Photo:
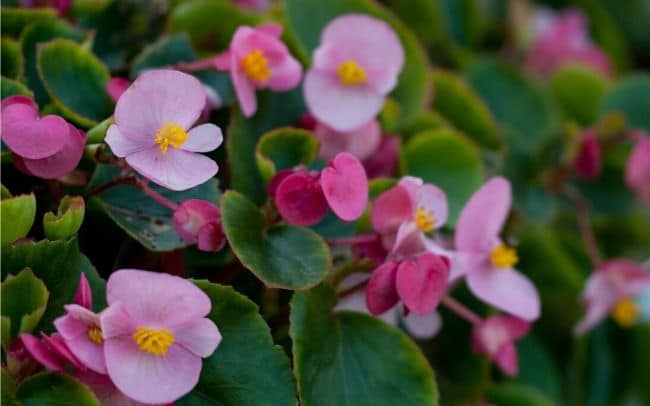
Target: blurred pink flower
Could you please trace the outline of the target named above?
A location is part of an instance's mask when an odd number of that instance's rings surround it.
[[[523,320],[512,316],[498,315],[489,317],[474,326],[472,334],[472,346],[474,351],[485,354],[501,368],[503,372],[509,376],[516,376],[518,373],[518,361],[517,350],[514,342],[528,334],[531,326],[529,322]]]
[[[235,32],[228,50],[215,58],[214,62],[218,70],[230,70],[231,77],[243,114],[247,117],[251,116],[257,111],[256,90],[269,88],[274,91],[287,91],[297,86],[302,76],[302,68],[300,64],[290,53],[287,47],[280,39],[283,28],[280,24],[263,24],[255,28],[244,26],[239,27]]]
[[[269,8],[269,7],[273,0],[233,0],[233,3],[237,6],[246,9],[259,12],[264,11]]]
[[[207,201],[196,199],[189,199],[182,202],[175,211],[172,218],[174,228],[178,235],[187,243],[197,243],[197,247],[203,251],[219,251],[224,247],[226,240],[221,223],[221,214],[219,208]]]
[[[459,274],[465,276],[470,291],[483,301],[513,315],[528,321],[538,319],[540,312],[540,299],[535,286],[521,273],[513,268],[518,260],[515,250],[506,246],[500,239],[499,235],[510,210],[512,197],[510,181],[502,177],[494,177],[484,184],[469,200],[463,209],[458,220],[455,235],[456,260],[459,264],[460,270]]]
[[[586,309],[586,315],[576,326],[574,330],[576,335],[583,335],[601,321],[611,312],[618,323],[626,327],[633,324],[638,313],[633,297],[644,290],[650,288],[650,272],[646,271],[641,265],[626,259],[612,259],[601,264],[589,277],[585,285],[582,296],[582,302]]]
[[[344,132],[337,131],[320,122],[315,126],[314,133],[320,144],[319,155],[325,159],[331,159],[337,154],[341,152],[348,152],[354,155],[362,161],[368,158],[376,151],[380,144],[382,136],[381,128],[377,120],[373,119],[359,128],[355,130]]]
[[[641,201],[650,204],[650,137],[644,131],[638,135],[636,144],[628,159],[626,167],[625,178],[627,185],[635,191],[639,197]]]
[[[221,335],[213,322],[205,317],[210,311],[211,303],[206,294],[190,282],[182,278],[166,274],[127,269],[114,272],[107,282],[107,299],[109,307],[101,313],[101,327],[104,339],[104,350],[108,374],[119,390],[129,397],[144,403],[168,403],[173,402],[190,391],[197,384],[202,365],[201,359],[209,356],[214,352],[221,340]]]
[[[144,73],[126,90],[117,103],[114,116],[115,124],[109,127],[105,140],[115,155],[126,158],[127,163],[140,174],[160,185],[176,191],[186,190],[206,182],[218,172],[218,165],[211,159],[198,153],[212,151],[222,143],[223,137],[220,129],[213,124],[202,124],[190,130],[191,126],[199,117],[206,103],[206,95],[201,83],[195,77],[173,70],[152,70]]]
[[[131,84],[129,80],[121,77],[113,77],[108,81],[107,86],[107,91],[111,99],[116,103],[117,103],[122,94],[126,91]]]
[[[584,131],[580,136],[577,154],[574,159],[573,164],[574,169],[579,176],[586,181],[598,177],[601,171],[601,152],[596,129],[591,128]]]
[[[50,115],[39,117],[38,107],[31,99],[24,96],[11,96],[2,100],[2,126],[0,135],[7,146],[12,152],[14,165],[20,170],[30,175],[46,179],[57,179],[69,173],[77,166],[81,159],[85,143],[85,137],[82,132],[57,115]]]
[[[404,52],[399,38],[388,24],[381,20],[363,14],[348,14],[334,19],[322,31],[320,46],[314,51],[312,68],[306,73],[304,85],[304,97],[310,112],[321,122],[338,131],[351,131],[360,127],[376,116],[383,106],[386,95],[396,86],[398,76],[404,64]]]
[[[365,160],[363,162],[364,167],[369,178],[384,177],[389,177],[393,175],[397,167],[399,159],[399,138],[396,136],[384,136],[375,152]]]

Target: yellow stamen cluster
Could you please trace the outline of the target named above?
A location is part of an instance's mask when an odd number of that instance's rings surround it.
[[[156,144],[158,144],[163,155],[167,153],[168,148],[170,145],[175,148],[179,148],[187,139],[189,135],[181,126],[175,123],[166,123],[163,127],[159,129],[156,135],[154,140]]]
[[[421,207],[418,207],[415,214],[415,222],[422,232],[427,233],[433,230],[436,224],[436,220],[433,214],[429,211]]]
[[[639,311],[638,307],[634,301],[629,298],[625,298],[617,303],[612,312],[612,317],[617,323],[623,327],[631,327],[637,320],[639,315]]]
[[[338,65],[337,69],[337,73],[340,81],[343,85],[348,86],[353,86],[366,83],[368,79],[366,71],[354,60],[346,60]]]
[[[137,327],[136,332],[132,335],[133,339],[138,346],[140,350],[159,356],[165,356],[169,347],[174,343],[174,336],[168,329],[155,329],[147,327]]]
[[[99,345],[103,344],[103,337],[101,329],[97,327],[92,327],[88,329],[87,334],[89,339],[96,344]]]
[[[503,244],[500,244],[494,248],[490,254],[490,260],[493,266],[497,268],[512,268],[518,261],[518,257],[515,250]]]
[[[245,74],[253,81],[261,84],[265,83],[270,77],[272,72],[269,66],[268,61],[261,50],[255,49],[241,59],[241,66]]]

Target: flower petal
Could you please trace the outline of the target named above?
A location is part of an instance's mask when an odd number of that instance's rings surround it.
[[[340,132],[330,128],[322,123],[318,123],[314,130],[314,134],[320,143],[319,155],[325,159],[331,159],[337,154],[341,152],[348,152],[354,155],[361,160],[368,158],[376,151],[381,142],[381,128],[377,120],[373,119],[359,128],[348,132]]]
[[[76,168],[82,157],[86,139],[85,135],[82,132],[69,124],[69,134],[62,148],[54,154],[48,157],[40,159],[29,159],[23,158],[19,164],[30,174],[45,179],[56,179],[66,175]]]
[[[446,193],[441,189],[434,185],[430,184],[425,184],[418,190],[417,199],[417,207],[421,207],[429,212],[433,213],[435,220],[435,228],[440,228],[446,223],[448,215],[448,205]]]
[[[184,347],[189,351],[200,357],[204,358],[210,356],[215,350],[221,341],[222,337],[216,325],[210,319],[202,318],[191,323],[174,329],[174,334],[175,342]]]
[[[396,186],[380,194],[374,202],[372,207],[371,220],[373,227],[377,232],[382,234],[391,233],[396,233],[401,224],[411,219],[415,203],[406,189],[400,186]]]
[[[192,152],[209,152],[220,146],[223,141],[223,135],[221,130],[218,126],[208,123],[195,127],[189,131],[187,140],[181,145],[181,149]]]
[[[393,262],[386,262],[373,271],[366,290],[366,305],[369,311],[374,315],[382,314],[391,308],[400,300],[395,285],[396,276],[398,265]]]
[[[113,123],[108,129],[104,140],[109,146],[114,154],[119,157],[124,157],[137,152],[142,151],[155,146],[154,137],[134,140],[122,134],[119,127]]]
[[[396,288],[400,298],[406,307],[414,313],[421,315],[426,315],[432,313],[439,303],[445,291],[449,274],[449,268],[447,263],[436,255],[429,253],[424,253],[413,259],[406,260],[399,265],[396,275]]]
[[[322,220],[327,213],[327,202],[323,193],[323,189],[317,181],[315,177],[305,172],[296,172],[282,179],[275,191],[275,202],[279,212],[282,217],[287,223],[295,225],[306,226],[315,224]]]
[[[345,152],[337,155],[321,173],[321,183],[324,195],[327,202],[336,215],[345,221],[352,221],[357,219],[363,214],[368,202],[368,182],[365,170],[360,162],[354,155]]]
[[[40,159],[48,157],[60,151],[64,146],[69,134],[69,124],[62,118],[55,115],[50,115],[39,118],[37,108],[32,104],[27,104],[19,99],[12,99],[19,101],[11,103],[3,102],[1,128],[0,133],[3,141],[12,152],[28,159]]]
[[[298,61],[290,55],[289,55],[287,50],[287,55],[278,63],[271,64],[270,68],[272,73],[266,84],[272,91],[286,91],[292,89],[298,85],[302,77],[302,67]]]
[[[99,318],[96,324],[89,325],[79,318],[70,313],[57,319],[54,323],[57,329],[65,341],[66,345],[75,357],[86,367],[98,373],[106,374],[106,367],[103,349],[103,345],[94,342],[90,339],[88,333],[90,327],[99,327]],[[87,310],[81,306],[81,309]]]

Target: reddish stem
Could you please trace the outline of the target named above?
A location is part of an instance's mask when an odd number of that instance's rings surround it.
[[[178,208],[178,204],[168,199],[149,187],[145,181],[140,180],[133,176],[128,176],[115,179],[100,186],[92,190],[85,195],[86,198],[98,195],[114,187],[121,185],[131,185],[136,187],[155,201],[173,211],[174,211]]]
[[[155,201],[173,211],[174,211],[178,208],[178,204],[168,199],[149,187],[146,182],[140,181],[134,186],[139,188],[142,192],[146,194],[150,197]]]
[[[585,245],[585,248],[594,268],[596,268],[602,261],[602,257],[599,250],[596,239],[590,224],[589,215],[589,204],[579,191],[570,185],[565,185],[564,190],[565,194],[573,203],[576,209],[576,215],[581,236]]]
[[[352,245],[360,243],[367,243],[375,241],[380,237],[376,234],[361,234],[355,236],[337,239],[328,239],[327,243],[332,246],[345,246]]]
[[[208,58],[206,59],[200,60],[192,62],[176,64],[174,67],[175,69],[186,72],[192,72],[210,69],[216,69],[215,65],[213,61],[214,58]]]
[[[343,290],[338,293],[338,297],[341,298],[345,297],[349,295],[365,288],[369,282],[369,279],[366,279],[348,288]]]
[[[98,195],[114,187],[121,185],[136,185],[137,180],[133,175],[128,177],[124,177],[115,179],[102,185],[92,190],[85,194],[85,197],[88,198],[93,196]]]
[[[460,317],[464,319],[473,325],[479,324],[482,320],[481,317],[461,303],[451,297],[451,296],[447,295],[442,298],[441,302],[449,309]]]

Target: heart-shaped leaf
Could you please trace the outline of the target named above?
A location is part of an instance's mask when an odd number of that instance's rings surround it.
[[[3,248],[20,238],[25,237],[31,228],[35,219],[36,209],[36,200],[34,194],[30,194],[4,199],[0,202],[0,208],[2,216],[5,220],[0,223],[1,240],[1,244]],[[6,219],[12,219],[9,221]]]
[[[626,122],[629,127],[644,129],[646,132],[650,132],[650,75],[640,75],[642,74],[626,78],[619,83],[607,93],[600,107],[599,113],[601,117],[610,112],[616,111],[622,113],[626,118]]]
[[[76,234],[80,227],[83,221],[85,212],[85,204],[83,198],[78,196],[73,197],[65,196],[61,201],[56,214],[53,212],[47,212],[43,218],[43,226],[46,237],[51,240],[61,239],[64,240]]]
[[[47,304],[49,294],[47,289],[43,282],[34,275],[32,271],[28,269],[24,269],[16,275],[10,275],[1,283],[2,313],[2,319],[7,318],[9,321],[9,331],[2,331],[2,343],[5,349],[10,342],[11,342],[21,333],[30,333],[38,323],[44,312]]]
[[[287,127],[270,131],[264,134],[260,139],[257,145],[256,156],[258,166],[265,180],[267,183],[277,171],[282,169],[293,168],[299,165],[308,165],[315,159],[318,148],[318,143],[313,134],[305,130]]]
[[[18,388],[16,395],[19,404],[27,406],[50,405],[64,404],[68,405],[85,406],[99,406],[99,402],[91,390],[85,385],[69,376],[64,374],[44,372],[32,376],[25,380]]]

